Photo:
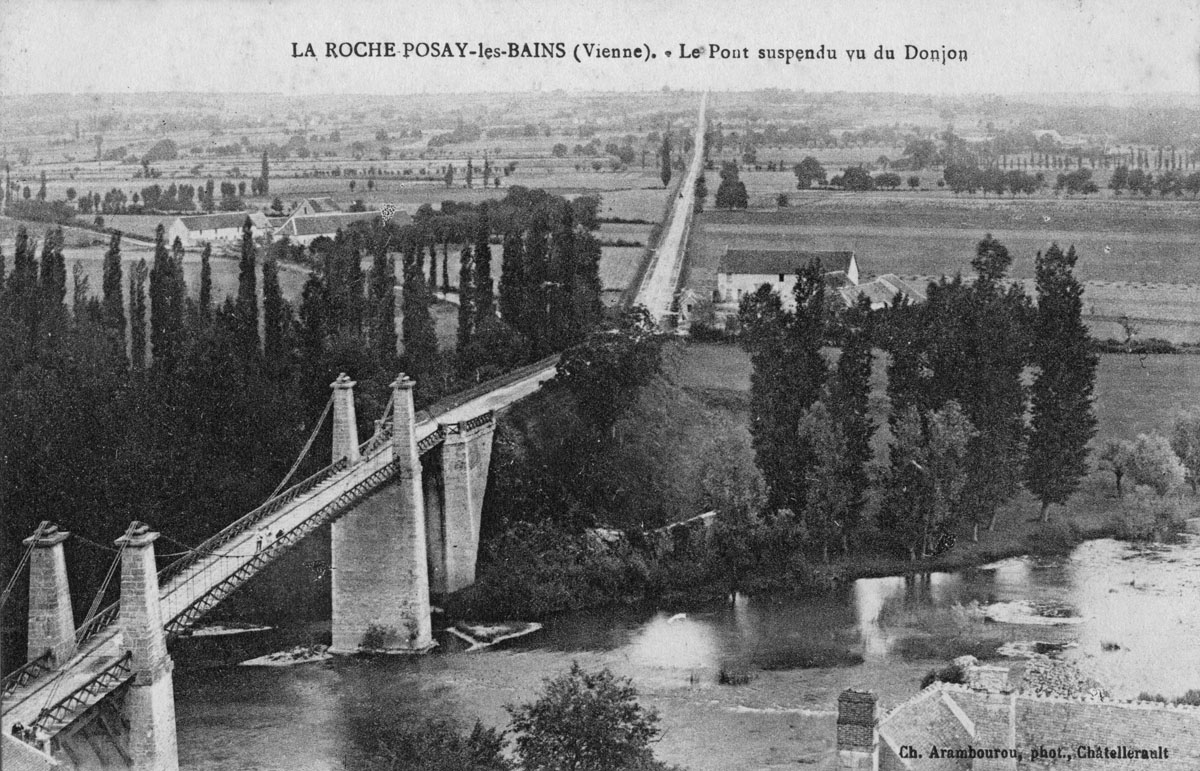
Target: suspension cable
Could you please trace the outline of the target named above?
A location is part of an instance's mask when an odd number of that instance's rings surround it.
[[[273,491],[267,498],[268,501],[276,496],[285,487],[308,454],[333,404],[334,397],[331,394],[319,419],[299,455],[289,471]]]
[[[132,536],[135,523],[131,523],[126,532],[126,538],[122,540],[121,544],[113,560],[103,581],[94,598],[87,614],[80,627],[86,627],[92,620],[98,611],[112,579],[121,563],[123,553],[128,542],[128,537]]]
[[[3,608],[10,596],[16,584],[18,578],[41,537],[43,531],[50,523],[47,521],[41,521],[37,527],[34,534],[26,548],[2,594],[0,594],[0,608]]]

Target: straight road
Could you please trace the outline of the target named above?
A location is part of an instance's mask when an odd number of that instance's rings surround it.
[[[694,202],[694,184],[703,167],[704,157],[703,146],[706,123],[707,93],[701,99],[695,135],[693,154],[665,231],[660,240],[645,277],[634,302],[647,308],[656,322],[661,323],[671,310],[681,269]]]

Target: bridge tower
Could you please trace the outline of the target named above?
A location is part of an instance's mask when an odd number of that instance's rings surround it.
[[[44,521],[37,534],[23,541],[24,545],[33,547],[30,554],[29,604],[27,657],[30,661],[50,651],[55,668],[60,666],[75,654],[76,646],[73,614],[63,544],[70,534]]]
[[[123,645],[131,654],[131,669],[135,676],[125,697],[125,710],[129,725],[129,752],[132,768],[136,771],[178,771],[178,761],[175,713],[173,693],[173,663],[167,651],[160,601],[159,585],[153,544],[159,535],[144,524],[135,522],[117,544],[124,547],[121,563],[120,625],[123,636]]]
[[[466,421],[445,426],[446,434],[441,450],[443,482],[439,521],[429,525],[437,528],[430,539],[435,578],[434,593],[438,595],[451,593],[474,583],[479,542],[482,508],[487,482],[495,424],[494,414],[489,412]]]
[[[421,486],[421,470],[415,435],[415,418],[412,391],[415,382],[401,374],[393,384],[393,461],[398,468],[393,479],[332,525],[332,652],[355,653],[367,642],[374,649],[398,653],[424,652],[434,646],[431,629],[424,507]],[[354,424],[353,389],[355,383],[342,374],[334,383],[333,459],[348,458],[352,464],[358,462],[358,439]]]

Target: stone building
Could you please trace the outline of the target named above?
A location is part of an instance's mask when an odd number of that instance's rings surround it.
[[[271,226],[266,216],[259,212],[231,212],[177,217],[167,229],[167,241],[169,246],[177,236],[185,247],[192,247],[206,242],[210,243],[236,241],[242,237],[242,227],[247,218],[251,220],[253,237],[257,238],[271,232]]]
[[[845,690],[838,698],[836,771],[1023,771],[1027,769],[1069,768],[1078,771],[1192,771],[1200,768],[1200,708],[1150,702],[1040,696],[1017,691],[1010,685],[1008,669],[994,666],[971,666],[966,668],[966,685],[935,683],[881,716],[875,694],[862,690]]]
[[[835,288],[859,284],[859,269],[853,251],[816,251],[727,249],[718,265],[715,303],[737,303],[746,295],[754,293],[764,284],[770,285],[781,297],[785,309],[793,309],[795,305],[793,293],[799,271],[818,259],[828,285]]]

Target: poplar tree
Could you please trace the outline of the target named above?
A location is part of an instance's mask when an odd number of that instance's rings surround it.
[[[236,321],[243,353],[249,359],[257,355],[259,348],[258,309],[256,267],[256,248],[253,241],[252,224],[247,216],[242,228],[241,253],[239,268],[238,292],[235,304]]]
[[[429,273],[428,278],[429,288],[431,293],[436,292],[438,288],[438,272],[437,267],[438,263],[437,256],[437,245],[436,238],[429,243]]]
[[[261,190],[261,195],[265,196],[269,194],[269,163],[267,151],[264,149],[262,154],[261,167],[261,180],[260,184]]]
[[[38,320],[35,341],[38,351],[51,349],[55,347],[65,332],[67,319],[64,303],[66,295],[66,270],[63,249],[64,240],[62,227],[47,231],[44,241],[39,285],[38,300],[40,307],[37,312]]]
[[[273,367],[280,367],[286,358],[286,337],[290,323],[290,312],[283,298],[279,282],[277,261],[274,252],[270,249],[265,256],[262,264],[263,320],[263,339],[264,359]],[[286,249],[286,240],[283,244]]]
[[[371,345],[381,363],[389,367],[394,360],[397,348],[397,337],[395,329],[395,284],[393,259],[384,251],[379,249],[375,255],[369,279],[371,323]],[[419,266],[413,269],[421,273]],[[431,263],[437,262],[431,256]]]
[[[591,232],[583,231],[576,238],[575,273],[572,283],[573,317],[573,324],[577,335],[582,339],[603,317],[602,286],[599,271],[602,249],[598,240]]]
[[[311,363],[319,361],[324,350],[324,341],[330,330],[330,313],[327,286],[318,273],[314,271],[309,274],[303,288],[299,311],[300,323],[300,346],[304,360]]]
[[[210,324],[212,317],[212,291],[211,244],[206,242],[201,254],[200,286],[199,291],[199,318],[202,326],[206,327]]]
[[[964,323],[963,338],[958,344],[964,351],[963,364],[945,368],[938,374],[949,385],[948,396],[960,403],[965,414],[978,433],[971,440],[968,461],[968,484],[963,494],[967,512],[973,519],[973,539],[977,538],[977,523],[986,519],[988,530],[994,530],[999,506],[1016,494],[1021,479],[1026,435],[1025,418],[1028,396],[1022,377],[1029,353],[1029,301],[1020,285],[1002,286],[1011,262],[1007,249],[989,234],[978,244],[976,256],[972,261],[978,277],[963,298],[966,305],[958,314]]]
[[[660,174],[664,187],[667,187],[672,176],[671,159],[671,151],[670,130],[665,130],[663,136],[662,145],[660,149]]]
[[[534,359],[544,356],[552,350],[548,342],[548,302],[547,293],[548,285],[549,226],[544,211],[535,214],[528,229],[524,249],[525,262],[524,293],[525,303],[518,331],[530,340]]]
[[[563,350],[583,338],[575,327],[573,311],[574,280],[577,267],[577,235],[575,231],[573,211],[569,204],[564,204],[560,206],[559,218],[551,237],[546,286],[548,311],[546,320],[548,341],[552,350]]]
[[[1077,257],[1073,246],[1065,253],[1054,243],[1044,254],[1039,252],[1036,259],[1037,305],[1033,331],[1033,363],[1038,369],[1030,391],[1032,418],[1025,465],[1025,487],[1040,500],[1042,521],[1047,521],[1051,504],[1063,505],[1077,489],[1082,478],[1088,471],[1088,443],[1096,433],[1097,423],[1092,401],[1098,357],[1093,348],[1090,335],[1082,319],[1082,286],[1072,272]]]
[[[146,356],[146,284],[148,269],[145,259],[141,259],[132,269],[129,278],[130,314],[131,364],[135,370],[145,370]]]
[[[493,282],[491,271],[490,228],[487,204],[485,201],[480,207],[475,233],[474,260],[472,274],[472,293],[475,327],[479,327],[485,319],[494,318],[496,311]]]
[[[36,356],[37,348],[36,344],[38,323],[42,303],[40,296],[38,280],[38,267],[36,257],[36,244],[29,239],[27,229],[24,225],[19,225],[17,231],[14,248],[14,268],[7,287],[13,313],[23,332],[23,357],[25,361],[32,361]]]
[[[869,300],[864,296],[859,304],[848,309],[842,314],[845,333],[841,352],[830,387],[829,407],[831,415],[845,441],[845,462],[843,468],[848,494],[848,505],[842,516],[843,549],[847,548],[846,537],[856,529],[864,504],[864,494],[869,484],[867,468],[872,459],[871,440],[876,428],[869,415],[870,382],[873,358],[869,325],[870,317]]]
[[[460,266],[458,279],[459,301],[457,336],[457,351],[461,354],[467,350],[473,335],[474,330],[475,314],[473,304],[474,290],[472,261],[473,259],[470,245],[464,245],[460,255]]]
[[[788,471],[788,481],[792,487],[787,493],[787,506],[797,512],[806,495],[805,474],[814,461],[812,449],[799,438],[798,421],[820,398],[826,384],[828,366],[821,351],[825,339],[827,315],[824,270],[819,259],[815,259],[799,269],[793,293],[796,301],[796,307],[790,327],[785,330],[785,360],[792,375],[783,385],[785,396],[791,404],[787,411],[789,422],[784,428],[797,437],[792,456],[797,467]]]
[[[768,504],[775,509],[788,509],[798,516],[803,512],[807,497],[807,478],[814,461],[813,451],[800,432],[801,421],[820,396],[825,383],[827,367],[820,349],[824,338],[825,314],[824,280],[819,260],[800,269],[795,291],[797,307],[794,313],[785,310],[777,293],[768,284],[743,299],[738,313],[742,326],[742,344],[751,355],[751,435],[757,463],[768,487]]]
[[[184,333],[183,324],[183,285],[181,268],[170,255],[166,245],[164,227],[160,224],[156,230],[155,253],[153,267],[149,270],[150,318],[150,339],[154,367],[168,374],[174,371],[182,355]]]
[[[104,258],[102,314],[102,323],[111,339],[114,352],[124,359],[125,351],[126,319],[123,294],[123,280],[120,248],[121,232],[112,233],[109,246]]]
[[[499,288],[499,308],[502,319],[510,326],[519,331],[524,331],[523,310],[527,300],[526,273],[524,262],[524,240],[519,229],[512,227],[505,233],[502,246],[502,270]]]
[[[435,322],[429,310],[431,296],[423,272],[417,266],[416,251],[421,247],[414,245],[405,256],[404,283],[402,300],[404,357],[403,364],[405,371],[417,381],[417,395],[420,401],[429,401],[437,394],[441,373]]]
[[[54,311],[63,304],[66,294],[66,274],[65,259],[63,253],[64,238],[62,227],[47,231],[43,246],[43,252],[41,264],[41,291],[50,311]]]

